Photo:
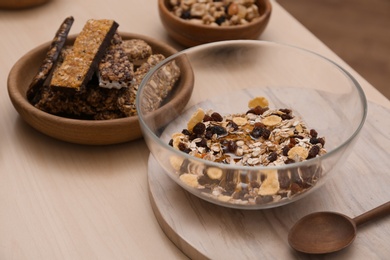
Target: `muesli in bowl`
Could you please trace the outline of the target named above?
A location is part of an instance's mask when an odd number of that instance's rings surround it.
[[[246,40],[211,43],[188,49],[171,56],[168,61],[183,56],[187,57],[193,69],[195,82],[192,95],[184,111],[169,110],[165,116],[169,115],[173,120],[164,120],[161,116],[144,108],[144,97],[150,88],[150,80],[159,70],[158,66],[149,73],[141,83],[136,104],[144,137],[153,156],[163,171],[179,185],[191,193],[200,198],[222,206],[243,209],[262,209],[284,205],[300,199],[318,189],[334,174],[343,174],[338,169],[346,159],[364,123],[367,110],[365,95],[356,80],[345,70],[330,60],[306,50],[277,43]]]

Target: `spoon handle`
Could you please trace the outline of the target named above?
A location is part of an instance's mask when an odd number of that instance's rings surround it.
[[[390,201],[388,201],[388,202],[381,205],[358,216],[353,219],[356,225],[357,226],[361,225],[369,221],[375,219],[373,218],[383,217],[387,215],[390,215]]]

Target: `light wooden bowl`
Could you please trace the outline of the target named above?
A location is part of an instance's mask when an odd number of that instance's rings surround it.
[[[86,120],[72,119],[53,115],[40,110],[31,105],[26,97],[26,92],[32,79],[36,73],[44,58],[51,42],[47,42],[35,48],[20,58],[12,68],[8,77],[8,93],[13,105],[23,120],[37,130],[47,135],[57,139],[73,143],[93,145],[104,145],[120,143],[142,138],[142,135],[139,124],[138,116],[109,120]],[[173,107],[181,109],[185,106],[192,92],[194,80],[192,69],[190,64],[186,59],[182,59],[178,64],[181,70],[181,76],[172,94],[164,105],[156,111],[158,113]],[[161,53],[167,57],[177,52],[175,49],[157,40],[142,35],[126,33],[120,33],[123,39],[144,39],[152,48],[154,53]],[[73,43],[76,35],[68,36],[67,44]]]
[[[257,39],[265,29],[271,16],[272,8],[271,4],[269,0],[257,0],[256,3],[259,9],[260,17],[256,18],[252,21],[245,25],[228,26],[224,27],[218,26],[219,27],[213,26],[196,24],[175,16],[171,11],[169,5],[169,0],[158,0],[158,7],[160,19],[168,34],[171,37],[176,41],[184,46],[189,47],[211,42],[228,40],[251,39]]]

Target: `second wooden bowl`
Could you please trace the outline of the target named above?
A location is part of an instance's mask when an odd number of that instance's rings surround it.
[[[194,23],[174,15],[172,11],[168,0],[158,0],[158,7],[160,19],[168,34],[172,38],[183,46],[190,47],[211,42],[228,40],[251,39],[257,39],[265,29],[269,21],[271,15],[272,9],[271,3],[267,0],[257,0],[256,2],[260,15],[252,21],[244,25],[226,26],[213,26]]]

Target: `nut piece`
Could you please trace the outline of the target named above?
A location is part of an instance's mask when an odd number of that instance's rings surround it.
[[[262,119],[261,121],[264,125],[269,126],[274,126],[279,124],[282,120],[283,119],[279,116],[275,115],[272,115],[268,116]]]
[[[265,97],[259,96],[254,98],[248,102],[248,106],[251,110],[252,109],[258,106],[263,107],[261,108],[267,107],[269,106],[269,102],[268,101]]]
[[[303,147],[299,146],[295,146],[289,150],[288,154],[288,158],[296,161],[300,161],[305,160],[308,156],[308,150]]]
[[[191,117],[188,123],[187,124],[187,129],[190,131],[192,131],[193,128],[197,123],[202,122],[203,118],[204,118],[205,114],[204,110],[200,108],[198,108],[198,109]]]
[[[221,169],[213,167],[211,167],[207,169],[207,174],[210,179],[216,180],[220,180],[222,178],[223,172]]]

